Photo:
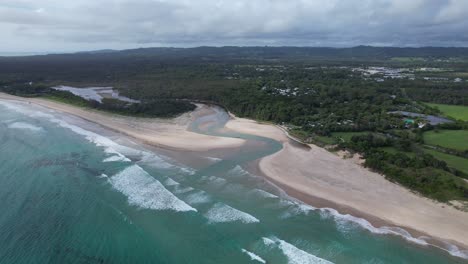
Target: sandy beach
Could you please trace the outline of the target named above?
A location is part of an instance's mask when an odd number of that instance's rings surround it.
[[[379,174],[372,172],[356,163],[353,159],[343,159],[337,155],[314,145],[309,145],[310,149],[293,146],[280,128],[272,125],[261,124],[251,120],[235,118],[226,125],[228,129],[272,138],[283,142],[283,150],[260,160],[258,164],[260,172],[287,191],[291,196],[307,202],[318,198],[321,204],[316,206],[327,206],[338,205],[340,213],[363,212],[357,216],[369,216],[380,220],[376,225],[388,224],[400,227],[429,235],[434,238],[445,240],[468,248],[468,213],[460,211],[450,206],[424,198],[399,185],[392,183]]]
[[[242,139],[210,136],[187,131],[188,126],[193,119],[200,115],[206,114],[208,107],[204,106],[198,106],[196,110],[190,113],[184,114],[176,118],[170,119],[146,118],[139,118],[110,114],[104,112],[91,109],[85,109],[62,103],[40,98],[26,98],[0,93],[0,99],[13,100],[36,104],[54,110],[67,113],[84,119],[91,122],[96,123],[108,129],[113,130],[142,141],[147,144],[163,148],[174,149],[189,151],[205,151],[217,149],[231,148],[240,146],[246,142]]]
[[[386,180],[382,175],[372,172],[361,166],[351,159],[344,159],[322,148],[312,145],[308,148],[302,148],[293,144],[282,129],[274,125],[258,123],[252,120],[233,117],[226,125],[225,129],[271,138],[284,144],[282,150],[258,161],[257,167],[263,175],[281,187],[291,196],[317,207],[332,207],[343,213],[348,213],[368,219],[374,218],[380,221],[370,221],[377,226],[388,225],[401,227],[413,231],[412,234],[426,234],[468,248],[468,213],[460,211],[450,206],[432,201],[411,192],[405,188]],[[165,148],[189,151],[205,151],[236,148],[245,143],[244,139],[209,136],[187,131],[188,126],[197,116],[206,114],[210,111],[208,106],[199,106],[194,112],[185,114],[173,119],[157,119],[125,117],[77,107],[40,98],[23,98],[0,93],[0,100],[15,100],[40,105],[58,111],[74,115],[134,138],[138,139],[148,144]]]

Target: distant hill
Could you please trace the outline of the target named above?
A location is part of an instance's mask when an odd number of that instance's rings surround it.
[[[349,48],[310,47],[244,47],[226,46],[224,47],[207,47],[185,48],[143,48],[119,51],[120,54],[132,55],[165,56],[175,56],[196,57],[200,56],[211,57],[240,58],[262,58],[266,59],[283,58],[296,58],[300,57],[304,58],[346,58],[350,59],[355,58],[370,58],[387,59],[395,57],[420,57],[429,58],[468,57],[468,48],[423,47],[419,48],[378,47],[364,46],[360,46]]]
[[[124,50],[102,50],[63,54],[56,54],[29,56],[0,57],[0,82],[19,81],[49,82],[53,80],[84,81],[88,83],[102,83],[112,82],[118,79],[130,79],[142,74],[153,74],[158,70],[163,73],[165,69],[175,66],[181,67],[176,70],[185,71],[187,67],[195,68],[203,66],[207,72],[213,72],[209,65],[218,64],[284,64],[293,63],[313,65],[355,65],[410,64],[423,65],[424,67],[439,66],[443,63],[460,63],[464,68],[468,61],[468,48],[442,48],[438,47],[408,48],[380,47],[361,46],[349,48],[310,47],[241,47],[227,46],[220,47],[173,48],[167,47],[144,48]]]
[[[166,59],[193,58],[208,60],[231,59],[290,59],[294,60],[299,59],[338,59],[342,60],[363,59],[375,59],[384,60],[398,57],[445,58],[459,57],[468,58],[468,48],[446,47],[432,47],[410,48],[360,46],[349,48],[311,47],[248,47],[227,46],[223,47],[208,47],[180,48],[162,47],[121,50],[113,50],[109,49],[79,52],[71,54],[58,54],[44,55],[48,59],[61,58],[64,56],[70,59],[74,56],[81,56],[119,57],[138,56],[157,57]]]
[[[117,50],[107,49],[103,49],[101,50],[85,51],[76,52],[75,54],[96,54],[109,53],[113,53],[118,52]]]

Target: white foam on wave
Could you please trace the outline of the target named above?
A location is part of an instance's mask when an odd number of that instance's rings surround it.
[[[243,176],[248,175],[250,174],[239,165],[237,165],[232,169],[230,170],[226,173],[230,176],[235,176],[233,177],[239,176]]]
[[[165,185],[169,186],[173,186],[178,185],[180,184],[174,180],[170,178],[167,178],[165,181]]]
[[[296,215],[302,214],[306,215],[313,211],[318,211],[322,217],[331,217],[336,221],[338,229],[342,232],[349,232],[353,225],[356,225],[374,234],[389,235],[395,235],[401,237],[409,242],[424,246],[432,246],[446,251],[453,256],[468,259],[468,250],[460,250],[457,246],[446,243],[446,247],[441,247],[430,243],[425,240],[426,237],[413,237],[409,232],[402,228],[398,227],[390,227],[386,226],[378,227],[373,226],[370,222],[364,219],[347,214],[342,214],[332,208],[316,208],[296,200],[292,201],[285,200],[281,202],[286,205],[291,205],[286,212],[281,215],[281,218],[287,218]]]
[[[189,168],[182,167],[178,167],[168,162],[160,156],[152,152],[141,150],[136,149],[121,145],[106,137],[84,129],[80,127],[70,124],[62,120],[55,118],[51,118],[50,121],[55,123],[64,128],[69,129],[75,133],[83,136],[89,141],[95,144],[96,146],[104,148],[104,152],[113,156],[111,156],[103,160],[103,162],[120,161],[127,162],[132,161],[126,156],[140,157],[140,162],[155,168],[164,169],[178,168],[182,171],[187,173],[191,173]]]
[[[221,188],[225,186],[228,182],[225,179],[214,176],[202,176],[200,179],[201,182],[212,186],[216,188]]]
[[[157,210],[191,211],[197,211],[197,210],[176,197],[175,195],[170,192],[158,181],[152,177],[138,165],[133,165],[124,169],[124,170],[109,178],[109,181],[114,188],[127,196],[130,204],[138,206],[142,208]]]
[[[293,200],[281,199],[280,201],[280,205],[283,206],[287,207],[287,210],[282,213],[280,217],[284,219],[287,218],[298,215],[308,215],[310,211],[315,211],[317,208],[314,207],[306,204],[299,201]]]
[[[186,174],[193,175],[197,172],[194,169],[180,166],[179,169],[182,172]]]
[[[205,213],[205,217],[206,217],[212,222],[224,223],[225,222],[232,222],[239,221],[245,223],[256,223],[261,222],[256,218],[249,214],[234,208],[228,205],[219,202],[215,204],[209,209],[207,213]]]
[[[26,103],[21,102],[17,102],[7,101],[0,100],[0,105],[2,105],[10,110],[17,112],[30,117],[41,118],[53,118],[53,115],[45,113],[41,111],[37,111],[36,109],[32,109],[29,107],[27,107]],[[44,111],[52,112],[54,111],[50,110],[43,108]]]
[[[274,246],[278,247],[287,258],[288,259],[288,263],[293,264],[331,264],[332,262],[318,257],[300,249],[291,244],[284,241],[275,237],[267,238],[262,238],[264,244],[271,247]]]
[[[128,162],[131,160],[129,159],[122,155],[122,156],[115,155],[104,159],[103,162],[115,162],[119,161],[124,162]]]
[[[56,117],[50,113],[54,113],[54,111],[46,109],[42,109],[39,112],[37,109],[33,109],[29,106],[19,102],[17,103],[0,101],[0,104],[5,106],[9,109],[31,117],[38,118],[36,117],[45,118],[62,127],[70,130],[77,134],[84,136],[89,141],[93,143],[99,147],[103,147],[105,152],[114,156],[118,156],[123,161],[131,161],[124,155],[140,156],[144,160],[152,163],[152,165],[164,168],[169,168],[173,166],[155,154],[150,152],[135,149],[118,144],[110,139],[101,135],[95,133],[69,123]],[[109,161],[117,158],[110,157]],[[46,110],[49,113],[45,113]]]
[[[371,223],[364,219],[347,214],[341,214],[336,210],[332,208],[316,208],[312,206],[306,204],[299,201],[284,201],[292,206],[280,217],[287,218],[294,215],[301,215],[299,214],[307,215],[313,211],[318,211],[323,218],[332,217],[337,224],[338,229],[342,232],[348,232],[353,224],[365,229],[375,234],[389,234],[396,235],[400,236],[409,241],[421,245],[429,245],[422,237],[418,238],[413,237],[410,233],[403,229],[398,227],[389,227],[385,226],[378,228],[373,226]]]
[[[223,160],[222,159],[214,157],[203,157],[211,161],[216,162]]]
[[[279,198],[278,196],[271,193],[263,190],[261,189],[254,189],[250,192],[254,195],[257,195],[264,198],[270,198],[274,199]]]
[[[29,123],[23,122],[16,122],[8,124],[8,128],[13,129],[27,130],[35,132],[40,132],[44,130],[42,127],[34,125]]]
[[[108,178],[108,175],[107,175],[103,173],[99,176],[97,177],[102,178]]]
[[[198,191],[187,195],[185,199],[186,202],[192,205],[192,204],[195,205],[207,203],[211,202],[212,199],[211,199],[210,195],[203,191]]]
[[[385,226],[378,228],[373,226],[371,223],[364,219],[347,214],[340,214],[337,210],[330,208],[320,208],[319,210],[322,216],[326,217],[331,215],[335,220],[339,226],[342,225],[346,225],[355,224],[375,234],[390,234],[399,236],[411,242],[421,245],[429,245],[423,238],[417,238],[413,237],[410,233],[403,229],[398,227],[389,227]],[[340,229],[343,231],[343,228]]]
[[[174,192],[178,194],[181,194],[193,191],[194,189],[195,191],[195,189],[189,186],[183,187],[179,186],[181,185],[176,185],[174,189]]]
[[[141,157],[140,161],[139,159],[139,164],[141,164],[155,168],[162,169],[178,169],[180,173],[191,175],[195,174],[196,172],[194,169],[183,166],[178,164],[177,166],[173,164],[175,162],[174,161],[167,157],[163,157],[152,152],[144,151],[140,151],[139,153]]]
[[[195,173],[193,169],[181,166],[176,166],[170,163],[160,156],[152,152],[136,149],[121,145],[106,137],[84,129],[78,126],[69,123],[49,113],[56,113],[54,111],[46,109],[40,109],[40,111],[34,109],[30,106],[20,102],[17,103],[13,102],[0,101],[0,104],[3,105],[9,109],[23,114],[35,118],[39,117],[44,118],[64,128],[67,128],[75,133],[85,137],[89,141],[99,147],[103,147],[105,152],[111,156],[103,160],[103,162],[119,161],[123,161],[127,162],[132,161],[126,156],[139,157],[141,163],[161,169],[171,169],[178,168],[181,173],[185,173],[191,175]],[[50,112],[45,114],[45,111]]]
[[[139,162],[149,166],[161,169],[167,169],[174,168],[175,166],[169,163],[164,159],[162,157],[151,152],[145,151],[139,151],[136,154],[134,150],[134,154],[137,155],[141,156],[141,158]]]
[[[55,118],[51,118],[50,121],[57,124],[62,127],[70,130],[77,134],[85,137],[89,141],[99,147],[104,148],[105,153],[110,154],[114,156],[117,156],[120,160],[125,161],[131,161],[125,155],[120,152],[126,152],[133,154],[140,154],[140,151],[124,146],[120,145],[108,138],[103,136],[74,125],[72,125],[62,120]],[[118,158],[111,158],[110,160]]]
[[[440,248],[447,251],[450,255],[461,258],[466,259],[468,259],[468,250],[462,250],[460,249],[456,246],[455,245],[446,243],[446,248]]]
[[[423,236],[417,238],[412,236],[409,232],[402,228],[398,227],[393,227],[383,226],[378,228],[373,226],[370,222],[362,218],[360,218],[347,214],[341,214],[334,209],[330,208],[320,208],[321,214],[326,213],[334,217],[336,222],[340,225],[354,223],[371,232],[375,234],[391,235],[395,235],[401,237],[406,240],[413,243],[424,246],[432,246],[438,248],[447,252],[451,255],[457,257],[468,259],[468,250],[462,250],[453,244],[445,243],[445,247],[438,246],[427,242]]]
[[[192,175],[196,172],[193,169],[181,166],[177,166],[170,163],[163,157],[152,152],[136,149],[118,144],[109,138],[103,136],[74,125],[72,125],[62,120],[55,118],[51,118],[50,121],[56,123],[62,127],[67,128],[76,133],[85,137],[89,141],[99,147],[103,147],[105,152],[113,156],[111,156],[103,160],[103,162],[120,161],[127,162],[132,161],[126,156],[139,157],[139,163],[160,169],[179,169],[180,172]]]
[[[252,260],[257,261],[261,263],[266,263],[266,261],[259,256],[251,252],[246,250],[247,249],[242,249],[242,252],[246,253],[251,259]]]

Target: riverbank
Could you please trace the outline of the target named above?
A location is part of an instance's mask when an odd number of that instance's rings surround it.
[[[411,192],[407,189],[387,180],[381,175],[373,172],[357,164],[352,160],[344,159],[335,154],[314,145],[309,145],[310,149],[295,146],[291,144],[284,132],[279,128],[271,125],[261,124],[251,120],[235,118],[226,125],[227,128],[238,132],[273,138],[283,143],[283,150],[260,160],[257,165],[260,173],[282,188],[291,196],[318,207],[329,207],[337,209],[342,213],[348,213],[371,220],[374,225],[378,227],[386,225],[398,226],[408,230],[416,237],[426,234],[436,239],[446,241],[468,249],[468,213],[460,211],[450,206],[427,199]]]
[[[116,115],[90,109],[81,108],[70,105],[41,98],[26,98],[0,93],[0,99],[5,100],[11,100],[36,104],[54,110],[77,116],[91,122],[96,123],[104,127],[137,139],[147,144],[163,148],[190,151],[207,151],[217,149],[231,148],[238,147],[245,143],[243,139],[218,137],[200,134],[188,131],[187,128],[191,121],[200,116],[206,114],[207,106],[198,106],[194,112],[183,114],[175,119],[139,118]]]

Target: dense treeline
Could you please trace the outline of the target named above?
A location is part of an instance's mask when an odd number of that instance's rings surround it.
[[[88,107],[110,112],[125,115],[144,117],[171,117],[176,116],[182,113],[194,110],[197,107],[191,103],[186,101],[166,99],[156,100],[145,100],[140,103],[130,103],[122,101],[116,99],[104,98],[101,103],[97,101],[84,99],[69,92],[56,90],[43,85],[31,85],[13,85],[4,87],[0,87],[0,92],[5,92],[13,95],[29,97],[43,97],[71,104],[83,107]]]
[[[347,71],[339,69],[325,69],[307,70],[296,67],[287,68],[280,71],[270,71],[260,74],[252,67],[233,68],[227,65],[219,65],[210,71],[213,66],[203,66],[183,72],[178,69],[170,70],[167,75],[159,74],[152,75],[148,80],[128,81],[120,83],[121,91],[126,95],[133,98],[180,98],[212,101],[223,105],[237,115],[280,123],[288,123],[298,126],[302,126],[304,130],[324,135],[334,131],[363,131],[389,128],[392,125],[401,126],[400,120],[387,114],[387,111],[398,110],[400,105],[409,102],[401,94],[401,90],[393,88],[385,89],[376,88],[374,83],[367,82],[358,77],[349,77]],[[220,68],[228,72],[226,76],[237,76],[237,79],[221,79],[223,73],[218,72]],[[210,72],[211,76],[205,73]]]
[[[192,111],[197,107],[191,103],[186,101],[164,100],[155,100],[145,101],[141,103],[135,103],[131,104],[115,99],[106,98],[102,100],[102,104],[99,104],[97,108],[101,110],[108,111],[125,115],[137,116],[144,117],[172,117],[185,112]]]

